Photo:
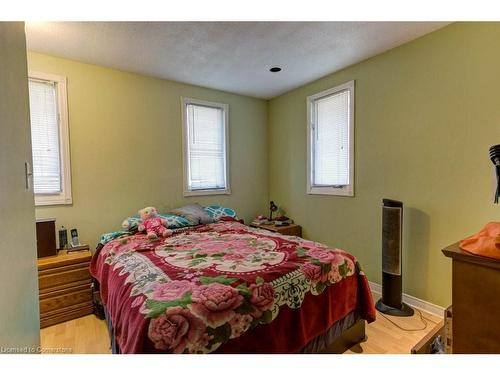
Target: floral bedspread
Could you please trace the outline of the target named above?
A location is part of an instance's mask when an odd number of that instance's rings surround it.
[[[272,324],[283,308],[299,309],[307,294],[318,295],[324,293],[331,286],[353,277],[362,279],[366,288],[366,279],[354,257],[343,250],[329,248],[324,245],[296,237],[285,236],[230,221],[200,226],[181,231],[168,238],[151,241],[141,234],[116,239],[99,248],[92,261],[91,272],[100,283],[103,301],[111,315],[117,340],[123,353],[145,352],[148,347],[160,352],[181,353],[208,353],[233,340],[250,333],[258,326]],[[373,313],[369,310],[367,319],[372,320]]]

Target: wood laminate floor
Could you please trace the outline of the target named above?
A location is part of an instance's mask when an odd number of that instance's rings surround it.
[[[427,323],[427,327],[423,330],[413,331],[406,331],[397,327],[377,311],[377,320],[366,326],[367,341],[360,344],[352,348],[346,353],[353,354],[409,354],[414,346],[429,332],[438,324],[444,320],[436,316],[423,312],[422,313],[424,319]],[[415,316],[405,318],[389,316],[389,318],[403,328],[413,330],[423,328],[424,326],[416,309]]]
[[[76,354],[84,353],[95,354],[106,354],[111,353],[109,337],[105,321],[99,320],[93,314],[84,317],[41,329],[41,345],[45,353],[55,352],[50,348],[69,348],[64,351]],[[419,341],[442,320],[433,315],[422,313],[427,322],[427,328],[420,331],[405,331],[395,326],[384,317],[378,314],[377,320],[366,327],[367,341],[351,349],[346,353],[353,354],[408,354],[413,346]],[[424,327],[417,312],[413,317],[405,318],[389,317],[405,329],[416,329]]]

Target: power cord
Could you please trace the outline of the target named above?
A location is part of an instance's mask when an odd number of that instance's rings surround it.
[[[383,313],[379,312],[380,315],[382,316],[398,328],[404,331],[413,332],[418,331],[422,331],[426,329],[428,325],[427,321],[428,319],[424,317],[421,311],[417,309],[415,309],[419,314],[420,319],[423,324],[423,328],[414,328],[416,329],[410,328],[405,328],[400,325],[391,319]]]

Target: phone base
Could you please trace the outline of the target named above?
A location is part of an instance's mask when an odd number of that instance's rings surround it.
[[[89,246],[87,245],[79,245],[81,246],[69,247],[66,249],[68,254],[72,252],[87,251],[89,250]]]

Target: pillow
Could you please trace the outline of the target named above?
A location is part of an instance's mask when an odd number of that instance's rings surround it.
[[[236,213],[233,209],[217,205],[213,205],[202,208],[203,212],[208,215],[209,219],[206,219],[206,216],[202,214],[205,218],[205,220],[209,220],[210,223],[218,220],[222,217],[229,217],[237,219]],[[122,223],[123,231],[115,232],[103,236],[101,243],[109,242],[110,240],[125,234],[130,234],[130,232],[135,232],[140,221],[140,216],[136,214],[125,219]],[[167,227],[170,229],[176,229],[199,224],[200,219],[198,218],[193,219],[194,223],[184,216],[180,216],[175,214],[171,214],[159,213],[158,215],[167,221]],[[201,207],[197,203],[196,206]]]
[[[192,225],[205,224],[213,223],[215,221],[207,212],[203,207],[198,204],[190,204],[170,211],[171,214],[180,216],[190,221]]]
[[[168,229],[175,229],[184,227],[192,225],[190,221],[183,217],[175,215],[159,213],[158,216],[166,220]],[[122,228],[126,230],[131,232],[137,230],[138,224],[141,220],[139,215],[134,215],[127,218],[122,222]]]
[[[237,217],[236,213],[233,209],[225,207],[223,207],[219,205],[213,205],[205,207],[205,210],[208,214],[211,217],[215,220],[219,220],[220,218],[225,216],[230,217],[237,219]]]

